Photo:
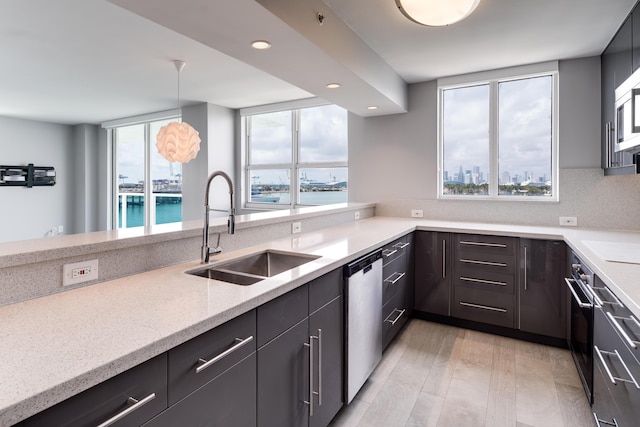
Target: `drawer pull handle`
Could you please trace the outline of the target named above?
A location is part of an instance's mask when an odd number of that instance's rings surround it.
[[[394,272],[394,273],[384,280],[384,282],[390,283],[392,285],[396,284],[400,279],[404,277],[406,273],[402,273]]]
[[[460,259],[461,262],[475,264],[492,266],[503,267],[507,267],[507,264],[505,263],[493,262],[464,259]]]
[[[203,364],[196,367],[196,373],[199,373],[206,369],[227,356],[232,353],[239,349],[253,340],[254,336],[250,336],[244,339],[236,338],[235,340],[236,344],[231,347],[210,360],[206,360],[201,358],[197,361]]]
[[[607,317],[608,317],[615,327],[625,340],[631,348],[635,349],[637,348],[636,341],[633,341],[622,327],[618,321],[618,319],[623,320],[636,320],[632,317],[628,318],[613,316],[610,312],[606,312]],[[637,325],[637,321],[636,322]]]
[[[395,244],[392,246],[399,249],[403,249],[410,245],[410,243],[406,242],[400,242]]]
[[[605,369],[606,373],[610,380],[612,384],[617,385],[617,381],[616,380],[624,382],[631,383],[638,389],[640,389],[640,387],[631,373],[628,368],[624,361],[616,349],[612,352],[600,350],[597,346],[594,345],[594,349]],[[609,367],[606,363],[602,354],[606,354],[610,356],[614,356],[614,355],[618,358],[630,379],[626,379],[618,377],[614,377]]]
[[[152,400],[156,397],[155,393],[152,393],[140,401],[132,397],[128,397],[127,403],[131,404],[133,405],[129,407],[110,418],[104,422],[98,425],[98,427],[105,427],[109,426],[122,419],[131,413],[135,411]]]
[[[480,242],[464,241],[460,241],[460,244],[464,245],[477,246],[490,247],[503,248],[507,248],[507,244],[490,243]]]
[[[384,322],[392,323],[391,324],[392,326],[403,316],[406,311],[406,309],[402,309],[402,310],[395,308],[385,320]],[[394,312],[398,312],[398,314],[394,320],[389,320],[389,319],[393,314]]]
[[[505,309],[482,305],[475,304],[471,303],[461,302],[459,304],[463,306],[482,309],[492,311],[503,313],[505,313],[508,311]]]
[[[397,253],[397,249],[394,250],[386,249],[382,251],[383,256],[388,257],[396,253]]]
[[[593,287],[594,290],[604,290],[608,292],[612,297],[615,301],[611,302],[613,301],[600,300],[600,305],[607,304],[613,305],[617,305],[621,307],[625,307],[624,306],[611,290],[607,287]]]
[[[594,411],[593,414],[597,427],[602,427],[603,424],[609,426],[619,427],[617,422],[615,418],[612,418],[612,421],[608,421],[599,419],[596,413]]]
[[[494,285],[503,286],[507,286],[507,282],[493,281],[489,280],[472,278],[461,276],[460,275],[460,280],[477,283]]]

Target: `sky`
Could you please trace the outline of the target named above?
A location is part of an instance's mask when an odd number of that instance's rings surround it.
[[[499,84],[499,177],[505,171],[522,176],[525,171],[533,171],[534,179],[544,176],[551,178],[551,158],[552,78],[548,76],[503,82]],[[444,170],[449,172],[450,180],[459,170],[461,165],[464,172],[476,166],[487,176],[489,165],[489,85],[480,85],[469,87],[445,90],[443,99],[445,108],[443,128],[445,141],[444,158]]]

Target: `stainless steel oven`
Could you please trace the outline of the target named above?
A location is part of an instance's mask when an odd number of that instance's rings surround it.
[[[570,333],[568,337],[568,343],[589,402],[593,403],[593,383],[594,369],[593,348],[594,326],[594,302],[593,293],[590,288],[593,284],[594,274],[573,252],[571,258],[571,277],[564,279],[571,295],[570,304]]]

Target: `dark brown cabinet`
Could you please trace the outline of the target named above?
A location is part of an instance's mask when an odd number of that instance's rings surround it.
[[[257,395],[257,410],[258,426],[326,426],[343,405],[343,319],[342,290],[342,269],[337,269],[258,308]]]
[[[567,294],[563,279],[568,275],[566,258],[567,254],[567,247],[563,241],[552,241],[520,238],[519,256],[520,260],[518,295],[519,302],[518,329],[523,331],[566,340]]]
[[[387,347],[408,320],[413,310],[414,305],[413,252],[413,234],[409,234],[384,246],[382,251],[383,261],[383,280],[382,317],[383,321],[382,330],[382,339],[383,349]]]
[[[632,154],[624,152],[615,152],[614,148],[615,128],[615,89],[628,78],[640,63],[640,30],[640,10],[636,9],[624,22],[601,56],[601,108],[602,124],[601,163],[606,175],[632,174],[636,172]]]
[[[167,357],[165,353],[135,367],[62,402],[26,420],[23,425],[30,427],[45,427],[56,426],[79,427],[99,425],[109,420],[119,419],[110,425],[123,427],[140,425],[167,408]]]
[[[515,328],[516,298],[515,287],[517,263],[517,238],[498,236],[455,234],[453,243],[454,251],[452,284],[453,288],[452,315],[457,318],[511,328]]]
[[[417,231],[415,235],[415,309],[422,312],[446,316],[451,316],[451,264],[452,256],[451,233],[423,231]]]

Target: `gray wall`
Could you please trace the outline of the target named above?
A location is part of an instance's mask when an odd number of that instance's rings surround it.
[[[73,127],[62,125],[4,117],[0,117],[0,127],[3,131],[3,137],[0,143],[0,164],[21,166],[31,163],[37,166],[54,166],[57,174],[57,182],[55,186],[46,186],[29,188],[23,187],[0,187],[0,242],[45,237],[52,227],[62,225],[65,233],[74,230],[73,215],[73,192],[75,175],[74,160]]]
[[[593,57],[559,62],[559,159],[560,173],[559,202],[541,202],[437,200],[437,83],[433,81],[409,85],[409,113],[399,115],[365,118],[349,114],[349,201],[377,202],[376,215],[409,217],[411,209],[423,209],[425,218],[429,219],[556,226],[559,216],[576,216],[580,227],[640,230],[640,176],[604,177],[600,166],[600,57]]]

